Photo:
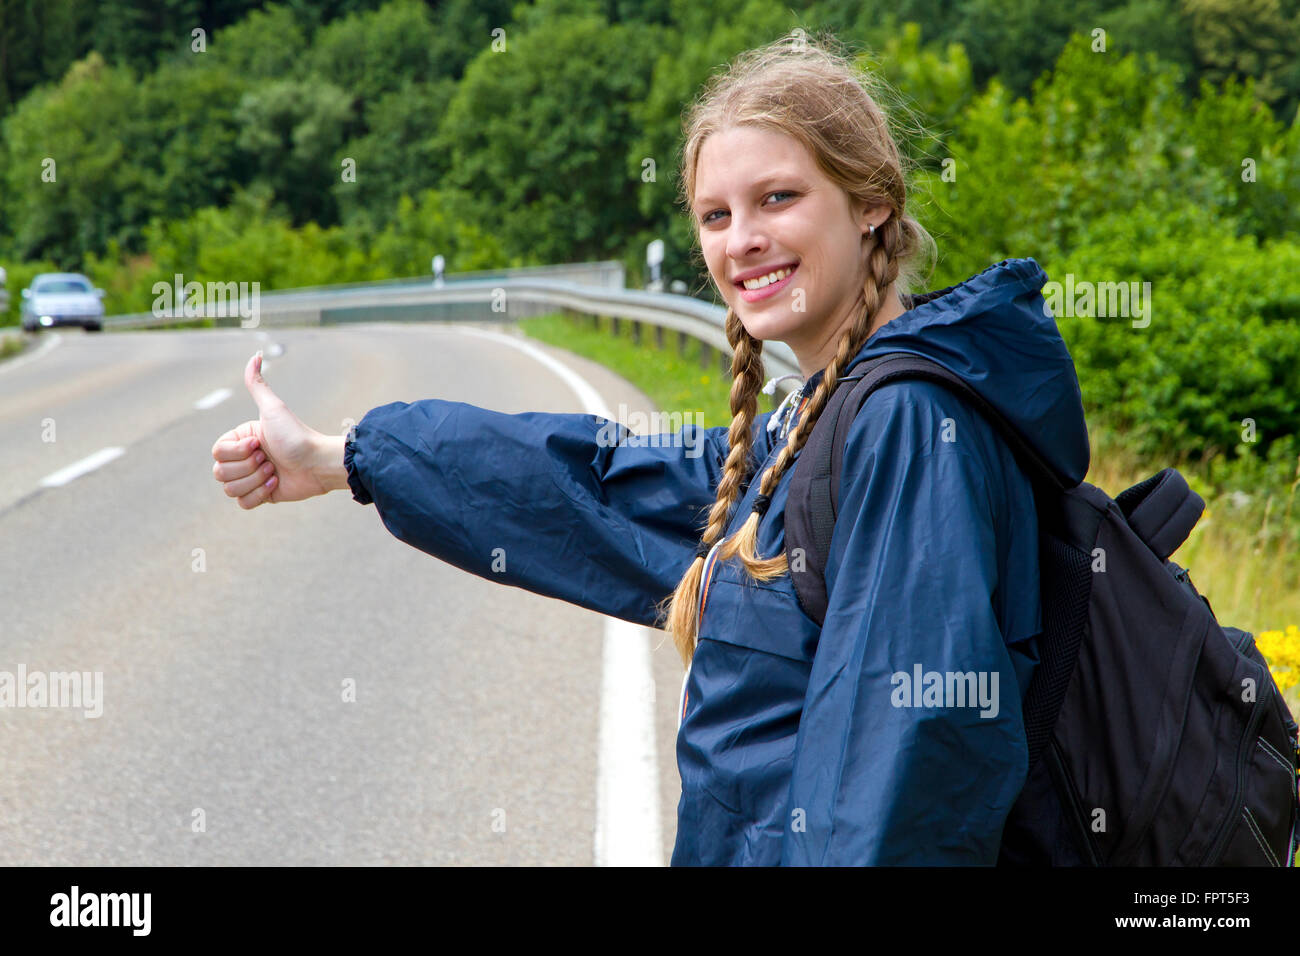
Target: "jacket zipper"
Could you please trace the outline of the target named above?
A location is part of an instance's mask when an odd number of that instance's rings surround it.
[[[804,398],[803,393],[807,383],[803,382],[797,389],[788,394],[768,424],[768,431],[769,435],[776,429],[778,441],[784,439],[789,429],[792,417],[802,405]]]

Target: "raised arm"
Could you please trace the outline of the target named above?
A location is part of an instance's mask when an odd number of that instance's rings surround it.
[[[686,426],[674,433],[634,437],[625,427],[590,414],[539,413],[506,414],[455,401],[430,399],[411,403],[394,402],[368,411],[342,446],[344,473],[357,502],[374,503],[387,529],[407,544],[481,577],[554,597],[631,622],[654,625],[654,604],[671,593],[689,563],[713,501],[725,458],[727,429]],[[327,481],[338,484],[337,439],[325,444]]]
[[[358,502],[375,505],[384,524],[400,541],[486,579],[554,597],[636,623],[656,624],[655,605],[672,592],[691,560],[713,502],[727,451],[728,426],[705,429],[690,424],[672,433],[636,437],[624,426],[589,414],[503,413],[441,398],[384,405],[369,411],[348,436],[326,435],[304,425],[271,390],[260,374],[260,353],[248,362],[244,377],[261,416],[222,435],[213,448],[214,476],[246,511],[264,504],[300,500],[348,487]],[[755,453],[761,457],[767,447],[768,412],[754,421]]]

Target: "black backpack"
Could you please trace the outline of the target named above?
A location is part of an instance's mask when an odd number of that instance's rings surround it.
[[[872,390],[903,377],[927,380],[950,388],[997,427],[1033,485],[1038,516],[1043,632],[1038,635],[1039,662],[1023,704],[1029,764],[1026,783],[1005,824],[998,865],[1197,866],[1291,866],[1300,828],[1297,727],[1250,633],[1218,624],[1208,601],[1195,590],[1186,570],[1167,560],[1199,521],[1205,502],[1169,467],[1112,498],[1086,481],[1070,488],[994,408],[949,370],[918,355],[896,352],[862,362],[840,381],[797,459],[785,515],[786,550],[796,591],[805,613],[822,624],[827,605],[824,571],[838,504],[841,461],[849,427]],[[1106,573],[1093,573],[1094,556],[1101,553]]]

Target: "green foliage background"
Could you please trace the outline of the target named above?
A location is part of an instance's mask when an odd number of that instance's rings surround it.
[[[773,0],[617,0],[294,2],[0,0],[0,260],[9,270],[11,324],[30,276],[54,268],[84,270],[106,289],[109,311],[147,311],[159,279],[258,280],[267,289],[424,274],[434,251],[446,256],[449,271],[617,257],[639,282],[645,242],[665,239],[667,276],[712,299],[687,217],[676,207],[682,112],[708,76],[738,53],[791,31],[831,31],[898,92],[887,104],[913,168],[912,211],[936,237],[941,255],[929,286],[955,284],[1004,257],[1034,256],[1054,280],[1151,282],[1152,324],[1136,330],[1127,319],[1057,317],[1080,373],[1089,420],[1121,434],[1143,455],[1202,458],[1215,481],[1287,483],[1300,453],[1300,44],[1300,0],[830,0],[784,3]],[[1254,421],[1258,441],[1242,441],[1243,420]]]

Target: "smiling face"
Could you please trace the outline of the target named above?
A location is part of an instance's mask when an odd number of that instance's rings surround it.
[[[701,247],[709,271],[723,298],[753,338],[784,341],[794,350],[805,378],[823,368],[833,355],[838,342],[861,308],[862,288],[866,273],[863,239],[869,224],[878,225],[890,215],[887,205],[866,209],[820,171],[807,149],[791,136],[752,126],[737,126],[710,135],[700,148],[692,208]],[[883,307],[879,318],[887,320],[895,310]]]

